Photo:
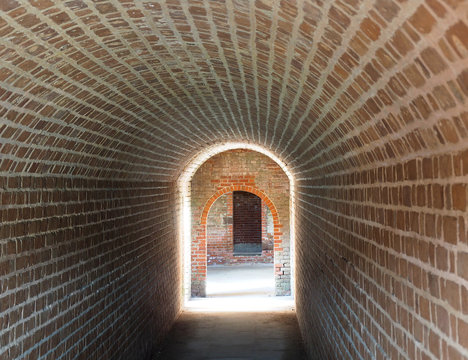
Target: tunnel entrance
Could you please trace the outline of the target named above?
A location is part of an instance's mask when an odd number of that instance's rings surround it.
[[[271,154],[258,146],[247,144],[223,144],[210,153],[210,149],[186,168],[179,181],[182,211],[181,231],[183,239],[184,269],[184,286],[183,290],[186,306],[191,306],[190,298],[210,297],[220,293],[211,290],[210,275],[216,279],[216,267],[235,264],[239,269],[239,278],[253,269],[241,269],[247,265],[259,268],[258,284],[249,285],[251,290],[245,289],[240,293],[253,292],[257,295],[268,296],[272,299],[284,296],[283,304],[293,305],[294,277],[293,261],[294,257],[292,211],[292,178],[285,165]],[[235,240],[233,199],[240,195],[258,199],[256,207],[261,210],[257,223],[261,221],[261,227],[256,227],[256,240],[242,241]],[[218,207],[227,209],[229,202],[231,207],[229,216],[221,214]],[[229,228],[230,232],[220,232],[220,227]],[[211,213],[216,217],[212,220]],[[254,278],[249,275],[248,279]]]

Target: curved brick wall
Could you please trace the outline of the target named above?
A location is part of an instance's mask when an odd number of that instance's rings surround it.
[[[467,202],[468,167],[468,37],[467,2],[463,0],[352,0],[216,1],[0,0],[0,359],[34,358],[141,359],[149,355],[157,337],[164,334],[179,311],[180,270],[178,253],[174,181],[193,156],[211,144],[229,140],[262,145],[285,161],[296,178],[297,305],[299,319],[311,358],[364,359],[468,359],[468,227]]]

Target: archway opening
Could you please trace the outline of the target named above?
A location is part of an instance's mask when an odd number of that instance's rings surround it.
[[[259,196],[271,211],[273,232],[274,269],[275,283],[275,295],[287,295],[291,300],[294,293],[294,197],[294,184],[291,174],[279,159],[259,146],[248,144],[222,144],[203,152],[192,161],[179,179],[179,186],[182,212],[180,232],[184,266],[183,272],[184,282],[183,292],[186,306],[192,296],[206,296],[206,279],[208,262],[207,245],[207,222],[209,212],[215,201],[228,192],[243,191]],[[250,165],[258,172],[253,176],[249,171],[241,171],[235,167],[230,170],[225,168],[223,174],[216,178],[208,178],[194,174],[214,174],[212,161],[219,160],[221,153],[226,153],[233,157],[247,157],[252,161]],[[196,189],[201,184],[208,185],[210,196],[206,196],[207,192],[201,195]],[[274,180],[282,177],[283,183],[280,187]],[[281,200],[275,191],[281,187]],[[279,212],[269,195],[273,198],[274,202],[280,204]],[[275,169],[277,174],[268,173],[268,169]],[[232,158],[226,163],[233,164]],[[269,164],[263,167],[262,161]],[[260,306],[259,310],[263,310],[265,306]]]
[[[207,254],[207,274],[206,297],[246,296],[275,296],[274,238],[280,239],[279,226],[275,228],[274,224],[280,224],[276,210],[271,211],[266,200],[250,192],[244,191],[232,191],[219,196],[210,207],[206,220]]]
[[[212,205],[209,211],[207,219],[207,283],[206,297],[250,296],[273,296],[275,292],[274,269],[274,223],[273,216],[267,204],[258,196],[249,192],[235,191],[221,195]]]

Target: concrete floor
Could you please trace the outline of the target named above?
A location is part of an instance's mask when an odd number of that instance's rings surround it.
[[[299,360],[306,359],[301,340],[298,324],[291,297],[274,297],[273,265],[259,265],[217,266],[208,268],[207,298],[193,299],[186,304],[186,308],[176,322],[161,350],[153,360]]]
[[[220,297],[235,296],[239,297],[250,296],[274,296],[275,287],[274,282],[274,268],[273,264],[242,264],[243,265],[220,266],[222,265],[209,266],[207,272],[207,297]]]
[[[239,312],[252,311],[259,312],[285,310],[294,310],[294,299],[290,296],[284,296],[278,297],[274,296],[274,268],[273,264],[250,264],[252,265],[212,266],[208,267],[207,278],[207,298],[193,298],[185,304],[186,308],[193,311],[200,311],[211,312],[215,311],[228,312]]]

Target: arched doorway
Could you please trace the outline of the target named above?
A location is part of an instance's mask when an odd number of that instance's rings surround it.
[[[194,225],[193,231],[192,252],[191,262],[192,264],[192,278],[191,282],[192,296],[206,296],[207,260],[207,221],[209,212],[215,201],[225,194],[237,191],[247,192],[258,196],[270,210],[273,218],[273,234],[274,244],[273,248],[274,256],[275,282],[275,295],[289,295],[291,290],[284,292],[280,285],[290,281],[290,274],[285,274],[284,265],[286,260],[284,254],[284,244],[281,230],[283,226],[280,220],[277,209],[265,192],[252,186],[238,185],[231,185],[221,189],[211,196],[204,206],[199,223]],[[289,256],[289,250],[286,254]]]
[[[217,198],[210,208],[207,219],[207,260],[208,266],[254,263],[273,263],[274,225],[271,210],[260,197],[250,192],[234,191],[222,195]]]
[[[274,268],[274,220],[269,208],[261,198],[251,192],[235,191],[220,195],[211,206],[207,218],[207,264],[206,297],[230,300],[234,301],[233,297],[246,299],[247,298],[272,297],[275,293]]]
[[[229,192],[244,192],[254,194],[264,201],[271,210],[274,221],[274,256],[275,296],[291,295],[290,218],[289,197],[290,193],[288,177],[280,167],[269,158],[257,152],[242,149],[223,152],[209,159],[197,170],[192,179],[191,186],[191,208],[192,212],[191,237],[191,285],[191,297],[206,297],[207,255],[207,217],[213,203],[221,196]]]
[[[287,259],[280,263],[279,272],[286,277],[277,283],[278,289],[277,295],[294,295],[295,283],[295,250],[294,243],[295,183],[294,178],[287,166],[282,160],[262,146],[245,143],[233,143],[229,142],[211,146],[198,154],[188,163],[177,182],[180,203],[179,232],[182,260],[183,265],[180,269],[183,282],[182,292],[185,306],[192,308],[202,303],[190,301],[192,293],[192,271],[193,265],[197,265],[202,277],[206,277],[205,264],[192,264],[192,254],[194,250],[193,241],[196,240],[195,225],[200,226],[203,210],[211,197],[215,194],[219,195],[224,187],[239,185],[255,188],[265,193],[275,205],[281,224],[280,236],[284,247],[280,248]],[[268,161],[261,160],[253,167],[263,174],[264,179],[257,179],[244,172],[241,176],[233,177],[228,174],[236,173],[225,169],[224,175],[216,179],[203,178],[203,184],[212,190],[209,195],[194,200],[199,194],[195,191],[197,174],[204,166],[215,158],[223,154],[237,151],[246,151],[267,159]],[[278,198],[276,190],[270,193],[268,188],[276,183],[277,187],[279,178],[283,187],[282,198]],[[258,304],[250,303],[246,306],[250,308],[263,309],[266,304],[261,299]],[[283,305],[292,298],[286,296],[277,298]],[[221,304],[209,302],[213,307],[220,308]],[[276,173],[269,170],[276,168]],[[272,179],[276,181],[269,183]],[[201,251],[206,251],[206,247]]]

